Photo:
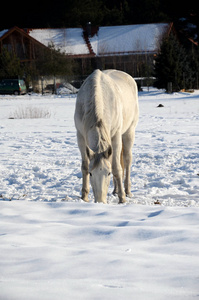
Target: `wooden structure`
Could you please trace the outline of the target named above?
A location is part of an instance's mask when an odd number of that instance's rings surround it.
[[[173,29],[173,23],[166,23],[164,24],[146,24],[102,27],[94,27],[90,25],[84,28],[65,28],[21,29],[16,26],[8,30],[0,31],[0,53],[4,47],[10,52],[15,53],[22,63],[31,63],[41,58],[44,54],[50,43],[54,44],[55,49],[59,49],[62,53],[65,53],[66,57],[74,59],[79,66],[78,73],[82,75],[87,75],[97,68],[102,69],[112,68],[124,71],[135,77],[149,77],[153,68],[154,58],[159,51],[159,47],[163,34],[169,34]]]
[[[18,58],[20,59],[21,63],[30,62],[37,59],[40,54],[41,56],[41,54],[46,47],[41,43],[33,38],[28,34],[27,35],[26,31],[15,26],[15,27],[12,28],[8,30],[4,30],[1,35],[0,38],[0,53],[2,50],[2,48],[4,48],[11,52],[15,53]]]

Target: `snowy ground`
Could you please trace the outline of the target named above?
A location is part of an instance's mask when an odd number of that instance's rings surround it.
[[[188,94],[179,93],[168,95],[154,89],[140,93],[140,120],[137,128],[132,171],[132,186],[133,198],[128,200],[127,205],[117,205],[118,199],[110,194],[113,188],[111,183],[108,196],[108,205],[94,204],[92,192],[90,194],[91,203],[85,203],[80,200],[81,179],[79,151],[77,147],[73,117],[76,97],[52,96],[0,96],[0,273],[0,300],[47,299],[142,299],[192,299],[199,298],[199,178],[199,92]],[[47,114],[49,118],[37,119],[11,119],[20,111],[27,107],[32,111],[36,108]],[[156,108],[161,103],[164,108]]]

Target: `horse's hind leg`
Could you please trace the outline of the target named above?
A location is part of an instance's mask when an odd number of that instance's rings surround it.
[[[113,195],[119,194],[118,193],[118,188],[117,181],[115,177],[113,177],[114,186]],[[123,174],[123,179],[124,177],[124,167],[123,152],[123,145],[122,148],[120,159],[120,163],[122,168]]]
[[[135,133],[135,129],[136,128],[132,127],[123,135],[122,139],[123,143],[123,152],[124,168],[126,171],[124,183],[125,190],[126,196],[131,197],[132,197],[131,190],[131,189],[130,170],[132,162],[132,148],[134,143]]]
[[[83,181],[82,186],[82,197],[81,197],[84,201],[88,202],[89,186],[89,175],[88,171],[89,165],[89,161],[86,152],[86,147],[84,137],[79,133],[81,132],[77,131],[77,135],[78,145],[81,153],[82,161],[82,167],[81,165]]]
[[[126,202],[125,198],[125,194],[123,188],[123,172],[120,159],[121,161],[122,144],[121,137],[120,133],[117,133],[112,139],[113,156],[112,161],[112,171],[114,178],[115,185],[115,189],[118,193],[119,201],[119,203],[123,203]]]

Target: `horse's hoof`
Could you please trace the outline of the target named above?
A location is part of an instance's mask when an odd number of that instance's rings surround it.
[[[132,196],[132,193],[128,192],[130,193],[126,193],[126,197],[131,198],[132,198],[133,194]]]
[[[114,191],[112,192],[113,196],[117,196],[118,194],[118,192],[116,191]]]
[[[81,199],[86,202],[89,202],[89,199],[88,198],[84,198],[82,197]]]
[[[126,203],[126,199],[120,199],[118,203],[118,204],[122,204]]]

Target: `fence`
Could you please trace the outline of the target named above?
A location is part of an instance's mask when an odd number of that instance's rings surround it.
[[[47,94],[47,93],[56,94],[72,94],[76,93],[82,84],[89,74],[88,75],[84,75],[62,76],[45,76],[34,78],[31,83],[30,90],[36,93]],[[185,73],[182,74],[183,79],[179,87],[175,82],[168,82],[166,88],[169,93],[179,90],[184,89],[184,90],[198,88],[199,86],[199,77],[198,75],[190,80],[189,76]],[[151,76],[145,77],[134,77],[138,85],[138,89],[144,86],[152,86],[156,80],[156,78]]]
[[[57,76],[59,77],[51,76],[45,76],[37,77],[33,79],[30,85],[29,90],[34,92],[37,93],[45,94],[49,93],[54,94],[72,94],[77,93],[78,90],[85,79],[86,79],[87,75],[83,76]]]

